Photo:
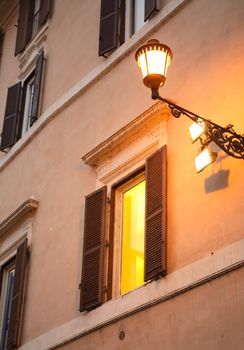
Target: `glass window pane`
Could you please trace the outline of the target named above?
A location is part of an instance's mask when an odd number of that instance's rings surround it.
[[[123,209],[122,218],[122,255],[121,278],[121,295],[144,284],[144,238],[145,204],[145,181],[143,181],[138,184],[127,191],[123,193],[122,211]]]

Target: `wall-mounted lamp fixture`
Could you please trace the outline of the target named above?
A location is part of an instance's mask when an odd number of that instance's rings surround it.
[[[137,62],[142,71],[144,84],[152,90],[152,99],[156,100],[160,100],[168,104],[169,109],[174,117],[178,118],[182,115],[184,115],[191,119],[194,123],[190,128],[190,134],[194,143],[198,138],[200,139],[203,151],[196,159],[195,162],[197,168],[197,172],[199,172],[207,166],[215,161],[217,157],[217,153],[210,152],[209,148],[207,148],[210,142],[214,142],[227,154],[236,158],[244,159],[244,136],[236,133],[233,129],[233,125],[229,125],[225,128],[182,107],[177,105],[166,99],[162,98],[159,94],[159,88],[164,85],[166,78],[168,68],[173,56],[169,47],[160,43],[154,39],[149,41],[138,49],[135,56]]]

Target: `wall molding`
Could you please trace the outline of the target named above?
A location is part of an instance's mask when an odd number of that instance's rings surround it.
[[[40,203],[36,200],[30,198],[24,202],[15,210],[3,220],[0,223],[0,236],[2,235],[9,230],[18,222],[28,213],[35,211],[38,207]]]

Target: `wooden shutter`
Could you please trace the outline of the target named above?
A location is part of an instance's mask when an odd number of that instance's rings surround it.
[[[102,0],[101,3],[100,27],[99,44],[99,56],[101,56],[108,52],[117,47],[118,39],[118,0]]]
[[[35,73],[34,84],[34,93],[33,97],[31,113],[30,122],[30,126],[32,126],[35,121],[36,121],[38,117],[39,103],[41,87],[42,75],[43,66],[44,58],[44,52],[42,52],[39,56],[36,63]]]
[[[18,123],[19,115],[19,109],[21,89],[21,82],[18,83],[8,88],[7,98],[4,118],[2,135],[1,142],[1,146],[0,148],[3,149],[10,147],[17,141],[16,136],[17,127]]]
[[[2,53],[3,43],[4,33],[2,29],[0,27],[0,58],[1,60]]]
[[[90,310],[100,305],[103,301],[103,256],[104,244],[105,224],[107,188],[103,187],[86,197],[85,210],[84,242],[83,251],[82,276],[81,284],[80,305],[80,311],[86,310]]]
[[[145,22],[150,18],[153,13],[158,12],[157,7],[157,0],[145,0],[145,11],[144,20]]]
[[[30,35],[29,36],[30,29],[31,31],[30,25],[31,27],[30,18],[30,9],[31,3],[34,3],[30,0],[20,0],[19,11],[19,17],[18,21],[17,34],[15,50],[15,55],[16,55],[22,51],[23,51],[28,40]]]
[[[146,281],[157,278],[161,275],[166,275],[166,244],[167,222],[167,204],[166,200],[167,170],[167,162],[166,155],[167,149],[165,145],[161,149],[156,152],[146,160],[146,212],[145,235],[145,273],[144,280]]]
[[[42,26],[47,20],[51,12],[51,0],[42,0],[41,3],[40,13],[39,22],[39,26]]]
[[[20,328],[22,314],[24,295],[24,289],[26,273],[27,261],[27,238],[19,247],[17,250],[15,269],[14,283],[13,288],[13,292],[11,306],[10,318],[8,334],[7,343],[7,350],[12,350],[19,346],[19,342]]]

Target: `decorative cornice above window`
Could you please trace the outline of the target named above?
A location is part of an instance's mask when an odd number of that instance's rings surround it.
[[[18,56],[19,63],[19,67],[21,70],[20,74],[18,78],[22,80],[30,73],[32,68],[33,68],[36,61],[36,59],[41,52],[44,51],[44,57],[46,57],[47,53],[46,41],[47,39],[47,32],[49,25],[49,21],[47,21],[47,23],[42,27],[38,33],[29,44],[28,44],[23,53]]]
[[[0,236],[9,230],[27,214],[34,211],[38,208],[39,204],[40,203],[36,200],[30,198],[24,202],[13,212],[6,218],[0,222]]]
[[[93,167],[97,167],[106,160],[117,153],[126,145],[130,143],[135,139],[142,135],[146,135],[150,136],[155,137],[155,133],[149,134],[149,130],[155,130],[154,126],[155,126],[160,122],[166,122],[168,117],[170,113],[166,105],[159,102],[154,105],[140,115],[128,124],[119,130],[110,137],[101,143],[82,157],[82,160],[88,165]]]

